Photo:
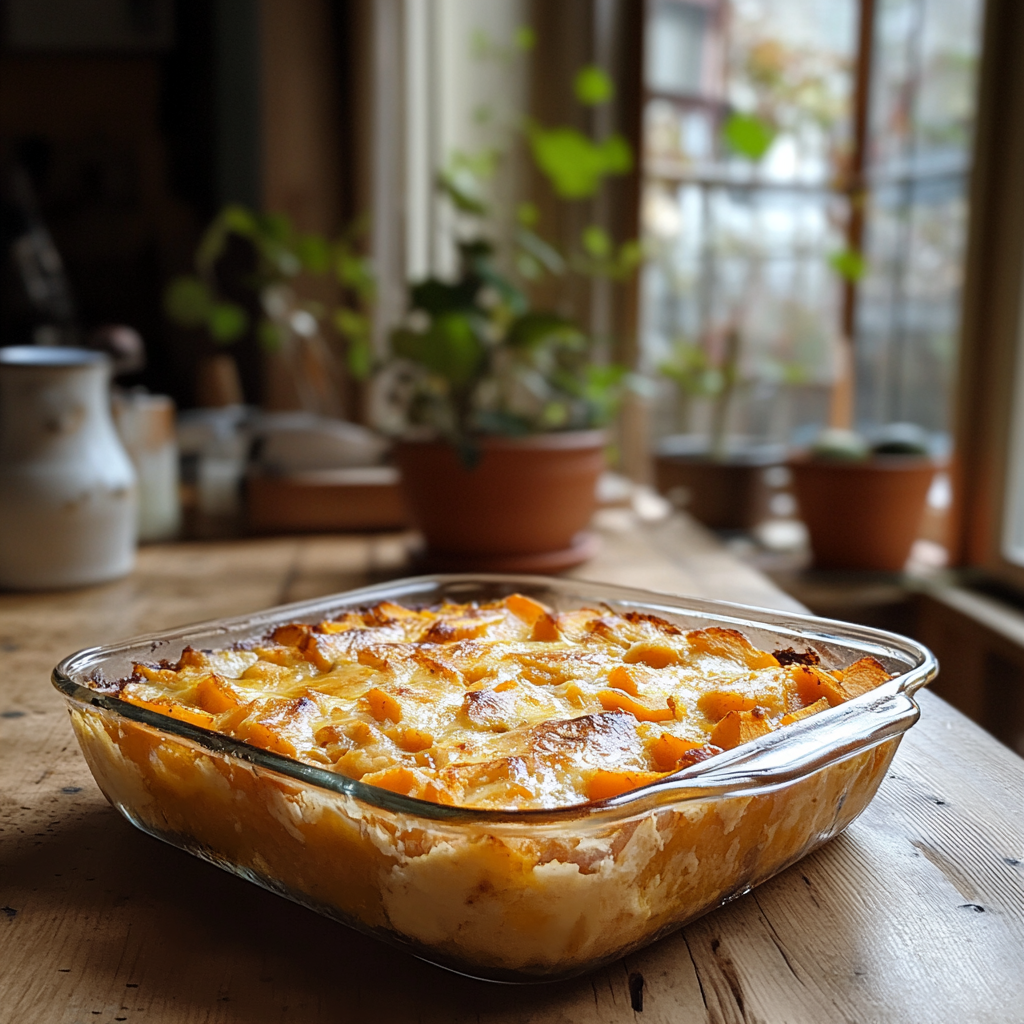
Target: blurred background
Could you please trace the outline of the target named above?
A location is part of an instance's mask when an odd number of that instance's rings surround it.
[[[380,431],[393,433],[389,365],[395,350],[408,359],[470,271],[480,278],[473,301],[493,322],[539,308],[588,338],[587,366],[620,367],[612,419],[614,472],[694,515],[815,610],[913,631],[942,650],[941,636],[970,636],[974,677],[998,678],[1024,712],[1024,627],[997,629],[988,600],[1013,604],[1024,580],[1024,467],[1017,362],[1023,206],[1014,186],[1024,145],[1022,89],[1012,59],[1024,29],[1010,0],[437,0],[5,0],[0,6],[0,163],[2,182],[0,345],[78,345],[112,353],[123,403],[167,395],[178,413],[173,438],[184,499],[184,530],[203,537],[253,529],[401,526],[404,513],[385,499],[362,517],[296,522],[266,480],[334,468],[388,469]],[[814,546],[809,499],[794,492],[794,452],[830,456],[927,458],[930,467],[905,551],[893,568],[835,566]],[[580,387],[545,392],[531,430],[575,423],[570,394],[593,407],[605,399],[598,377],[578,367]],[[713,465],[747,473],[724,500],[733,518],[701,501],[720,486],[693,468]],[[493,403],[483,411],[520,424],[534,412]],[[428,367],[446,388],[458,386],[450,363]]]

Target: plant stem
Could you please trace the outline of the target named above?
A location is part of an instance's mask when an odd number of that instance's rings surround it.
[[[727,433],[728,420],[736,384],[738,379],[742,340],[740,329],[735,324],[728,329],[724,358],[722,364],[723,386],[715,401],[712,412],[710,456],[713,461],[724,461],[728,456]]]

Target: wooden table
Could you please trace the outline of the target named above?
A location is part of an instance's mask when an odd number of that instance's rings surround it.
[[[397,953],[139,833],[107,805],[90,777],[48,674],[57,659],[77,648],[142,632],[336,591],[405,571],[408,538],[392,536],[253,540],[145,548],[133,577],[104,587],[54,595],[0,595],[0,1023],[86,1024],[90,1022],[444,1022],[742,1022],[951,1022],[1024,1022],[1023,761],[937,698],[922,694],[922,720],[907,736],[876,799],[865,814],[826,847],[746,896],[634,956],[577,981],[543,986],[507,987],[465,980]],[[785,607],[794,603],[689,522],[678,517],[644,522],[628,509],[611,509],[599,515],[604,550],[578,576]]]

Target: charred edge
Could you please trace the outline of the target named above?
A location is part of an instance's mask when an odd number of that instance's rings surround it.
[[[645,979],[641,972],[631,972],[628,978],[628,984],[630,996],[631,1006],[634,1012],[643,1012],[643,1004]]]
[[[803,652],[797,652],[792,647],[774,651],[773,655],[781,666],[787,666],[795,664],[811,666],[820,664],[820,656],[814,651],[809,649]]]
[[[638,624],[641,622],[646,622],[654,626],[668,635],[682,635],[682,630],[673,624],[657,616],[651,614],[634,611],[628,611],[620,615],[624,620],[633,624]]]
[[[114,680],[107,679],[98,667],[93,672],[89,679],[89,688],[106,695],[118,696],[128,682],[137,680],[142,675],[135,670],[128,676]]]

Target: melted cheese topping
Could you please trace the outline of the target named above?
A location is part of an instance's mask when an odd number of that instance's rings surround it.
[[[485,808],[551,808],[604,799],[634,789],[867,691],[890,677],[876,661],[865,657],[842,672],[822,670],[814,653],[762,652],[735,630],[712,627],[687,633],[655,616],[587,608],[558,613],[518,593],[492,604],[447,604],[431,609],[410,609],[388,602],[314,626],[298,623],[283,626],[250,648],[205,652],[186,649],[177,665],[136,665],[132,676],[118,685],[121,699],[375,786],[437,802]]]

